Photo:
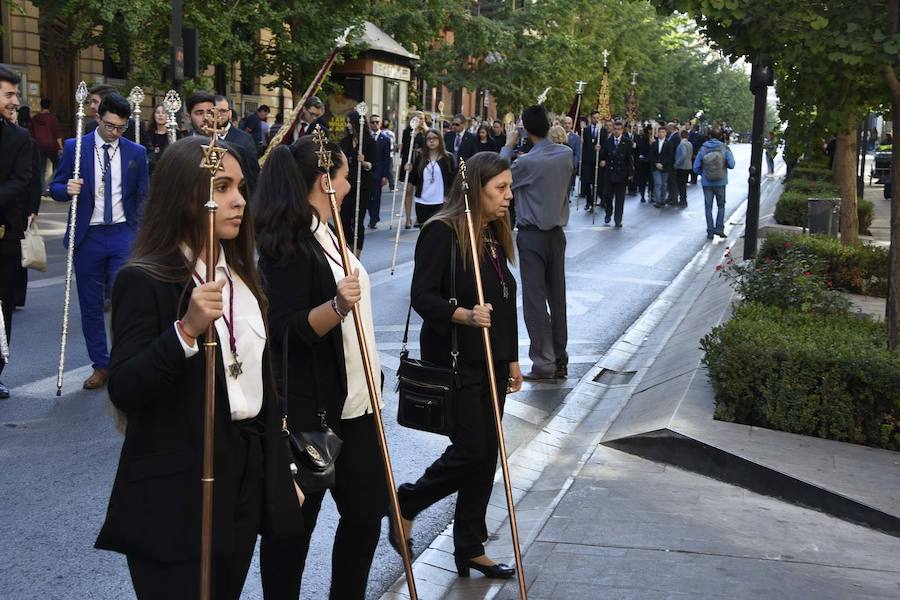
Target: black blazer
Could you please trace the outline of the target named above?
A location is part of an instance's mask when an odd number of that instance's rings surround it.
[[[400,160],[401,176],[406,164],[409,151],[409,147],[411,132],[409,125],[402,131],[400,151]],[[413,146],[414,152],[412,156],[414,162],[416,157],[415,152],[424,146],[424,140],[425,134],[421,132],[417,132],[413,140]]]
[[[475,141],[475,136],[467,130],[463,132],[458,153],[454,153],[453,149],[456,135],[455,131],[449,131],[444,134],[444,142],[446,152],[453,154],[457,159],[461,158],[467,160],[474,153],[472,146]]]
[[[96,547],[163,562],[197,560],[200,553],[201,513],[201,485],[205,364],[202,335],[198,342],[202,350],[188,360],[174,330],[174,322],[185,313],[193,284],[164,283],[132,265],[119,271],[112,292],[112,344],[108,392],[113,405],[127,414],[127,428],[105,521],[96,542]],[[260,532],[284,538],[298,536],[303,532],[302,517],[289,468],[290,460],[281,430],[279,407],[273,392],[274,378],[264,375],[264,399],[259,418],[265,426],[263,515]],[[217,351],[215,415],[213,552],[226,553],[233,550],[232,520],[238,486],[231,469],[232,426],[220,345]],[[184,263],[180,255],[166,260],[175,269]],[[263,357],[264,373],[270,373],[268,349]]]
[[[231,125],[226,134],[224,139],[238,149],[239,156],[242,166],[244,176],[248,191],[248,200],[251,197],[256,185],[260,171],[257,148],[253,139],[249,134]]]
[[[303,232],[295,246],[296,254],[289,259],[275,259],[263,252],[260,256],[259,264],[269,303],[269,322],[271,326],[273,362],[279,384],[279,393],[282,389],[284,334],[288,335],[288,369],[289,385],[288,412],[290,428],[295,431],[312,430],[318,427],[317,407],[325,408],[328,425],[340,436],[341,430],[341,416],[347,393],[347,379],[341,330],[338,325],[321,337],[311,327],[308,320],[309,311],[336,296],[336,285],[333,274],[322,249],[311,232]]]
[[[664,142],[662,151],[659,150],[659,142],[658,138],[650,139],[650,154],[649,152],[651,168],[653,170],[657,170],[656,164],[660,162],[663,166],[663,170],[666,170],[666,165],[674,165],[674,153],[672,148],[668,141]]]
[[[457,307],[451,305],[450,256],[454,232],[442,222],[433,222],[423,228],[418,239],[415,252],[415,263],[411,289],[411,306],[424,320],[420,335],[422,359],[435,364],[450,365],[452,315]],[[503,298],[500,280],[487,252],[480,262],[486,302],[493,305],[491,333],[492,346],[495,363],[518,362],[518,347],[516,297],[516,281],[500,248],[499,258],[504,278],[508,288],[508,298]],[[458,344],[461,363],[483,363],[485,359],[481,331],[477,328],[457,324]],[[456,290],[459,307],[470,309],[478,302],[473,268],[465,268],[457,244]]]
[[[610,135],[605,139],[600,156],[602,161],[606,161],[605,170],[605,176],[606,180],[616,183],[625,182],[634,175],[633,149],[633,145],[631,140],[623,135],[619,143],[618,148],[616,148],[614,136]]]
[[[360,206],[367,206],[372,187],[372,181],[371,172],[377,168],[376,141],[365,131],[362,138],[362,152],[366,161],[372,164],[371,171],[363,170],[360,182],[361,192]],[[355,202],[357,182],[358,150],[353,144],[353,134],[348,134],[341,140],[339,144],[347,159],[349,172],[348,177],[351,188],[346,198]],[[350,214],[354,214],[351,209]]]
[[[675,170],[675,160],[677,147],[681,142],[679,133],[676,131],[667,138],[663,149],[663,153],[658,162],[661,162],[665,171],[674,172]]]
[[[27,130],[0,118],[0,224],[5,226],[5,236],[0,243],[0,248],[7,246],[17,246],[23,236],[25,223],[27,218],[23,201],[29,194],[33,179],[34,144]]]
[[[458,161],[454,159],[453,155],[448,152],[438,162],[442,175],[445,199],[449,195],[457,169]],[[422,149],[413,155],[413,169],[410,173],[410,182],[414,187],[414,197],[421,197],[422,189],[424,180],[423,173],[428,163],[421,161],[421,155]]]

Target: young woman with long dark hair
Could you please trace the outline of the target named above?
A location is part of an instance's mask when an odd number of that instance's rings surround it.
[[[279,146],[270,156],[261,175],[253,203],[257,224],[261,271],[267,288],[276,369],[282,382],[288,377],[288,420],[292,431],[319,430],[323,419],[344,442],[335,463],[336,483],[331,492],[340,516],[333,546],[330,598],[337,600],[364,600],[369,573],[388,502],[388,488],[377,440],[377,434],[353,317],[347,316],[358,302],[375,377],[381,373],[372,317],[372,298],[368,272],[350,252],[352,276],[346,277],[336,235],[328,223],[331,213],[328,192],[330,175],[338,206],[354,202],[349,179],[355,177],[341,148],[330,142],[326,147],[335,162],[328,175],[318,164],[317,145],[311,136],[304,136],[291,146]],[[261,559],[263,587],[267,600],[298,599],[310,539],[326,492],[309,493],[302,512],[308,529],[303,539],[279,541],[263,538]],[[283,353],[286,335],[287,358]]]
[[[509,578],[515,570],[486,557],[483,544],[487,537],[485,517],[497,464],[498,448],[487,373],[494,373],[502,407],[507,392],[519,391],[523,380],[519,366],[516,306],[516,283],[508,264],[514,260],[514,248],[508,216],[512,179],[509,163],[496,153],[481,152],[467,160],[468,195],[478,251],[476,258],[471,256],[461,177],[456,177],[445,207],[424,226],[417,242],[411,294],[411,305],[424,321],[420,336],[422,358],[434,364],[451,366],[451,330],[455,326],[458,339],[458,367],[461,384],[451,444],[415,483],[399,486],[400,510],[408,533],[417,514],[450,494],[457,493],[454,527],[454,553],[459,576],[467,577],[473,568],[492,578]],[[480,261],[486,304],[477,305],[473,260]],[[481,328],[490,327],[494,364],[486,366]],[[457,252],[455,279],[457,303],[451,303],[451,252]]]
[[[414,195],[416,222],[416,227],[421,227],[434,215],[441,209],[450,190],[457,168],[454,157],[445,150],[444,142],[439,132],[431,128],[424,136],[424,145],[418,152],[414,167],[408,163],[405,168],[411,173],[409,181],[415,190]]]
[[[234,153],[229,151],[212,186],[216,202],[215,231],[218,241],[215,282],[204,280],[210,172],[199,167],[208,138],[186,138],[169,147],[160,160],[145,206],[143,220],[130,261],[119,272],[112,291],[112,345],[108,391],[126,434],[106,518],[95,547],[125,553],[137,599],[195,599],[199,596],[201,524],[201,478],[205,376],[205,330],[214,322],[217,334],[213,516],[213,598],[239,599],[259,532],[294,538],[302,533],[301,493],[291,477],[289,453],[280,432],[280,417],[271,379],[265,322],[266,303],[254,265],[253,224],[242,193],[243,173]]]

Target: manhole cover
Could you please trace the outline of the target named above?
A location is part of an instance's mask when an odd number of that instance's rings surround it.
[[[627,371],[621,372],[607,369],[603,369],[594,379],[594,382],[606,385],[622,385],[630,383],[636,372]]]

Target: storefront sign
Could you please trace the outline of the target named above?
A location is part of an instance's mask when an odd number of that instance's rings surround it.
[[[411,77],[411,70],[407,67],[375,61],[373,63],[373,75],[394,79],[406,81],[410,81]]]

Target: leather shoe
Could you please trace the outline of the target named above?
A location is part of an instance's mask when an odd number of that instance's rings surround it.
[[[501,579],[510,579],[515,573],[515,569],[503,563],[499,563],[488,566],[477,563],[470,559],[464,559],[459,557],[455,557],[455,562],[459,577],[469,577],[470,573],[470,569],[474,569],[482,573],[486,578]]]
[[[558,379],[566,379],[568,375],[568,369],[566,364],[556,366],[554,377]]]
[[[609,224],[611,220],[611,217],[607,216],[604,219],[604,223],[607,224]]]
[[[102,388],[106,383],[109,377],[109,373],[108,369],[102,368],[95,368],[91,376],[86,379],[83,383],[83,389],[87,389],[90,390]]]
[[[523,374],[523,380],[529,381],[542,382],[555,382],[556,378],[555,375],[548,375],[537,373],[533,371],[529,371],[528,373]]]
[[[389,509],[388,514],[389,520],[388,541],[392,548],[402,557],[402,550],[399,541],[396,536],[396,528],[393,510]],[[406,539],[406,542],[409,556],[412,557],[413,549],[413,541],[411,537]]]
[[[10,396],[10,391],[8,387],[0,381],[0,399],[8,399]]]

